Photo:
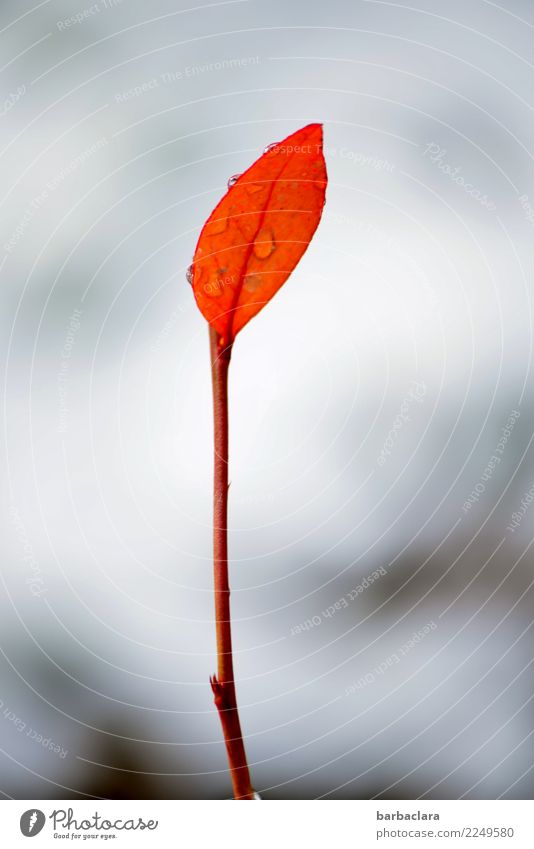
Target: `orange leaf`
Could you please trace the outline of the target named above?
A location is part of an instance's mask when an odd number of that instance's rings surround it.
[[[258,160],[232,183],[228,191],[211,214],[201,232],[196,248],[190,275],[195,298],[201,312],[221,338],[221,344],[230,345],[244,325],[262,309],[284,283],[304,253],[319,223],[323,209],[327,182],[326,166],[322,150],[322,125],[310,124],[275,145],[270,145]]]

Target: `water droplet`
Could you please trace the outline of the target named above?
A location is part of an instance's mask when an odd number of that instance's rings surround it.
[[[262,283],[262,275],[258,274],[250,274],[245,276],[243,283],[244,287],[247,292],[252,293],[256,292],[260,287]]]
[[[225,217],[213,220],[206,225],[206,231],[207,235],[217,235],[225,231],[229,220]]]
[[[186,278],[187,282],[191,285],[193,284],[193,264],[191,264],[188,268],[186,272]]]
[[[270,144],[265,147],[263,153],[267,154],[277,148],[278,148],[279,142],[275,142]]]
[[[227,187],[230,188],[236,183],[241,176],[240,172],[239,174],[234,175],[230,177],[227,183]]]
[[[253,183],[246,185],[246,191],[250,194],[255,194],[260,191],[262,190],[263,186],[262,184],[256,184]]]
[[[255,241],[253,249],[255,256],[259,259],[265,259],[270,256],[275,249],[275,245],[272,230],[265,227],[260,229]]]

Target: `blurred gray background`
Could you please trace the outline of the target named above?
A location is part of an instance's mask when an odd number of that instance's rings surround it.
[[[1,67],[0,127],[2,204],[0,252],[3,431],[0,647],[0,790],[6,798],[228,798],[231,793],[222,738],[207,679],[215,669],[211,562],[211,404],[207,330],[184,277],[201,227],[232,175],[245,169],[266,146],[312,121],[324,122],[329,185],[323,220],[303,261],[278,295],[242,333],[235,346],[231,377],[231,572],[238,693],[254,783],[264,798],[532,798],[534,717],[532,357],[534,8],[530,2],[328,2],[238,0],[220,3],[122,0],[83,2],[4,0],[0,11]]]

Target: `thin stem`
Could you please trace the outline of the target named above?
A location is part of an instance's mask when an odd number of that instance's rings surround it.
[[[235,800],[254,800],[238,712],[233,665],[231,627],[227,532],[228,497],[228,375],[232,346],[223,349],[218,334],[210,327],[210,348],[213,396],[214,430],[214,574],[215,608],[218,672],[210,680],[224,735]]]

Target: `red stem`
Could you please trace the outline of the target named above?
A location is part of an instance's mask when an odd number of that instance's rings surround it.
[[[232,347],[222,348],[218,334],[210,327],[210,348],[213,396],[214,430],[214,575],[215,607],[218,671],[210,680],[224,735],[235,800],[254,800],[239,718],[235,687],[232,650],[227,532],[228,495],[228,376]]]

